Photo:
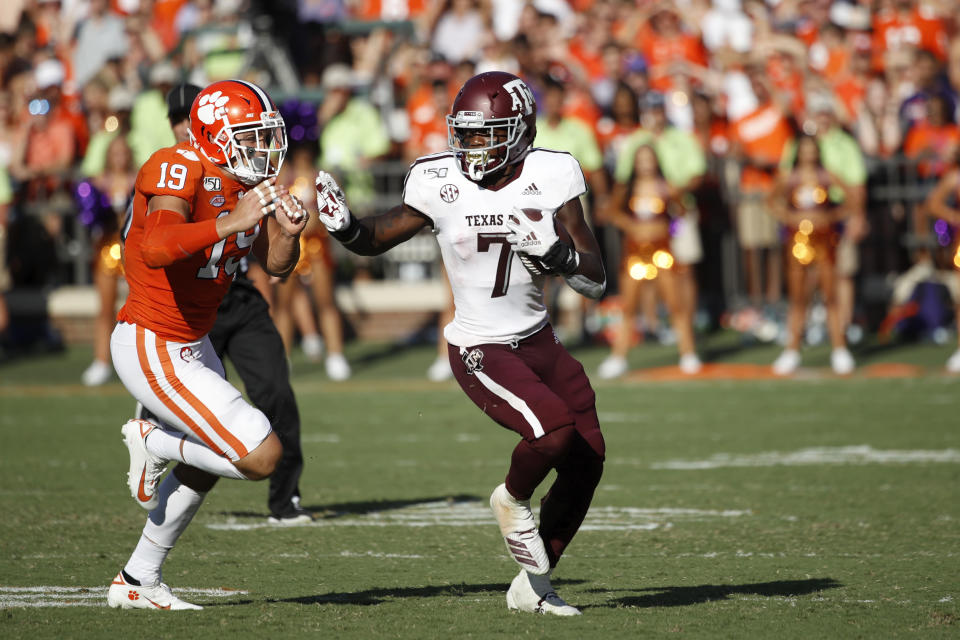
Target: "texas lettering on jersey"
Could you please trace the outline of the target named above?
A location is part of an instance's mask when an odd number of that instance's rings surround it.
[[[531,335],[547,323],[547,311],[543,301],[543,276],[534,277],[523,266],[507,240],[508,229],[503,225],[514,206],[553,212],[587,190],[580,166],[569,153],[534,148],[526,157],[516,179],[495,190],[481,188],[461,174],[452,153],[443,153],[421,158],[410,169],[404,187],[403,202],[425,215],[432,221],[454,297],[455,318],[445,330],[445,337],[453,345],[467,347],[483,343],[506,343]],[[440,173],[447,174],[442,182],[435,179]],[[515,98],[522,101],[525,96],[518,94]]]
[[[158,195],[175,196],[190,203],[190,222],[199,222],[228,214],[248,188],[199,156],[189,144],[182,143],[158,151],[144,164],[137,176],[131,216],[124,246],[124,268],[130,291],[126,303],[117,315],[120,321],[139,324],[166,338],[182,342],[195,340],[207,333],[213,325],[218,307],[236,273],[242,258],[248,254],[260,232],[260,224],[246,232],[231,235],[202,251],[162,268],[151,268],[145,264],[141,250],[149,199]]]

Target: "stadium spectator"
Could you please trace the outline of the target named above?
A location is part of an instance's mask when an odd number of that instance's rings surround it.
[[[918,121],[907,131],[903,146],[904,155],[916,162],[917,175],[922,179],[933,180],[941,177],[954,158],[960,142],[960,129],[954,120],[953,112],[947,99],[941,95],[932,95],[926,99],[923,106],[924,117]]]
[[[837,232],[836,223],[847,215],[843,205],[833,205],[829,194],[832,189],[845,190],[844,183],[824,168],[819,144],[815,138],[805,135],[797,140],[796,162],[792,169],[778,176],[768,197],[768,210],[784,225],[787,239],[785,245],[789,302],[786,347],[773,364],[773,372],[778,375],[789,375],[795,372],[801,362],[800,349],[810,290],[808,280],[816,273],[827,316],[827,327],[832,347],[831,366],[835,373],[847,376],[855,367],[854,359],[847,349],[836,297],[837,278],[836,265]]]
[[[466,60],[473,60],[478,57],[485,31],[485,17],[475,0],[444,0],[446,8],[439,17],[433,30],[431,38],[431,47],[434,52],[453,64]]]
[[[122,58],[128,51],[128,41],[124,21],[121,17],[111,11],[109,0],[90,0],[88,16],[78,24],[76,39],[72,58],[75,83],[79,87],[83,87],[100,69],[110,58]]]
[[[64,78],[63,66],[57,60],[47,59],[38,65],[34,77],[36,91],[32,95],[28,108],[30,114],[21,121],[13,157],[10,167],[12,176],[19,182],[26,212],[41,218],[49,234],[54,238],[59,238],[63,227],[62,217],[68,215],[71,208],[67,191],[79,144],[75,133],[74,122],[63,102],[60,86]]]
[[[566,116],[565,98],[568,94],[564,83],[548,77],[544,82],[544,91],[538,106],[537,128],[534,142],[535,146],[567,152],[577,159],[586,176],[591,187],[594,203],[602,210],[608,189],[606,175],[603,170],[603,158],[592,127],[580,118]]]
[[[747,282],[747,293],[750,303],[758,309],[765,300],[767,305],[774,305],[780,300],[781,278],[778,231],[776,220],[768,212],[768,199],[773,183],[773,177],[786,145],[793,135],[791,127],[785,116],[781,98],[775,96],[762,68],[752,67],[747,70],[751,88],[757,100],[757,108],[731,123],[732,157],[740,161],[741,167],[739,202],[737,210],[737,231]]]
[[[904,100],[900,106],[900,112],[903,131],[907,132],[916,125],[929,119],[928,103],[937,97],[944,102],[944,112],[952,122],[957,106],[957,91],[949,85],[948,77],[941,62],[929,51],[921,49],[913,53],[910,68],[910,75],[915,92]]]
[[[335,64],[328,67],[323,74],[324,98],[318,109],[317,119],[321,130],[319,141],[320,148],[319,165],[341,176],[346,191],[358,208],[367,207],[374,196],[372,178],[367,170],[374,161],[390,152],[390,144],[384,125],[377,110],[367,99],[353,95],[355,76],[347,65]]]

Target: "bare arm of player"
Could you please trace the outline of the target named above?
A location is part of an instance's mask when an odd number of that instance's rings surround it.
[[[273,215],[267,216],[261,233],[254,245],[253,250],[263,268],[268,274],[279,277],[285,277],[291,273],[299,260],[300,250],[299,238],[308,221],[308,216],[300,201],[289,193],[285,193],[278,201],[278,206]]]
[[[360,220],[351,214],[343,192],[333,177],[328,172],[320,171],[316,179],[317,201],[319,218],[331,235],[352,252],[365,256],[379,255],[412,237],[431,222],[428,218],[408,205],[402,204],[378,216],[370,216]]]
[[[593,299],[598,299],[605,291],[606,279],[599,246],[593,232],[586,223],[582,206],[579,198],[573,198],[562,206],[556,213],[556,217],[570,235],[574,243],[574,248],[579,255],[579,263],[576,270],[565,277],[568,284],[579,293]]]
[[[343,231],[330,233],[349,250],[360,255],[369,256],[378,255],[411,238],[430,224],[428,218],[406,204],[401,204],[381,215],[366,217],[362,219],[353,218],[349,226]]]

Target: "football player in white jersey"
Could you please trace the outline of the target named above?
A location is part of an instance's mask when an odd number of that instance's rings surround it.
[[[597,242],[585,221],[579,198],[587,189],[579,163],[569,154],[531,147],[536,131],[536,104],[530,88],[518,77],[502,72],[486,72],[469,79],[460,90],[447,117],[449,151],[420,158],[412,164],[405,181],[402,203],[384,214],[360,219],[353,217],[335,180],[323,171],[316,177],[320,218],[334,237],[350,250],[361,255],[379,255],[430,226],[438,240],[454,298],[455,316],[444,332],[455,377],[470,399],[498,423],[523,437],[514,450],[505,482],[494,489],[490,502],[510,554],[521,567],[506,596],[509,609],[569,616],[581,613],[555,594],[549,576],[583,521],[602,473],[605,449],[595,407],[595,396],[582,366],[563,348],[549,324],[541,286],[548,275],[561,275],[572,288],[591,299],[601,296],[606,283]],[[539,531],[529,504],[532,494],[553,468],[558,477],[542,501]]]

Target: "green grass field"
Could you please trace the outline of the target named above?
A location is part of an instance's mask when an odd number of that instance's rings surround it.
[[[327,383],[319,366],[294,360],[307,464],[302,484],[304,504],[319,515],[314,526],[266,528],[266,486],[225,480],[213,491],[165,566],[164,580],[206,610],[176,614],[106,609],[104,591],[137,540],[146,514],[129,497],[124,480],[128,459],[118,431],[134,404],[117,382],[91,391],[76,384],[90,354],[87,349],[0,366],[0,638],[280,638],[316,633],[335,638],[618,638],[671,635],[717,638],[863,638],[960,636],[960,478],[959,379],[938,372],[953,347],[861,348],[859,363],[902,362],[925,367],[921,377],[836,379],[824,373],[793,380],[594,383],[609,453],[606,472],[585,525],[554,576],[558,593],[584,611],[578,619],[557,619],[507,612],[503,595],[516,572],[485,502],[502,478],[515,437],[487,420],[452,383],[433,385],[422,379],[433,350],[361,345],[352,348],[357,375],[346,384]],[[735,340],[722,334],[707,341],[704,352],[725,362],[771,362],[776,348],[734,349]],[[646,346],[631,355],[636,366],[674,365],[673,350]],[[592,371],[605,353],[589,348],[576,353]],[[826,367],[825,349],[805,353],[808,367]]]

